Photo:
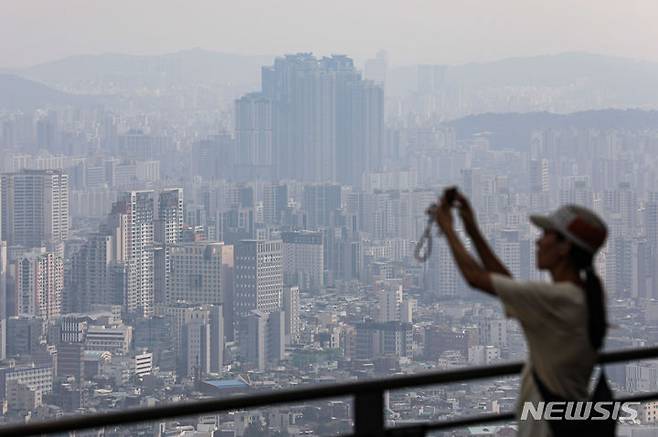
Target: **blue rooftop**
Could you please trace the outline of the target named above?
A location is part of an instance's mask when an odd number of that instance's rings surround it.
[[[219,389],[230,389],[247,388],[250,386],[245,381],[238,379],[232,379],[228,380],[205,380],[204,383],[211,385]]]

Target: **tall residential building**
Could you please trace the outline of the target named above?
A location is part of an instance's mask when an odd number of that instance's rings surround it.
[[[154,136],[146,134],[143,131],[131,129],[126,133],[118,137],[117,145],[119,150],[114,151],[119,155],[123,156],[131,160],[139,160],[143,161],[154,160],[158,160],[166,156],[174,150],[175,146],[171,138],[166,136]]]
[[[249,93],[236,101],[236,164],[235,172],[237,177],[244,180],[262,179],[271,180],[273,175],[272,126],[273,119],[272,114],[272,101],[259,93]]]
[[[64,297],[64,308],[70,312],[83,312],[91,309],[91,305],[100,304],[123,305],[128,293],[129,277],[134,279],[134,274],[128,275],[130,268],[130,243],[131,217],[126,202],[118,202],[113,205],[112,211],[101,225],[98,232],[91,235],[78,251],[71,256],[70,267],[66,273],[66,293]]]
[[[230,135],[223,133],[224,134],[214,135],[197,142],[192,145],[192,162],[193,174],[200,176],[207,180],[227,178],[234,173],[233,165],[235,160],[234,157],[234,140]]]
[[[383,89],[369,81],[364,81],[349,57],[336,55],[319,59],[308,52],[276,58],[272,66],[262,68],[262,92],[249,94],[236,102],[237,150],[238,159],[251,169],[273,167],[275,177],[311,181],[339,181],[347,183],[360,183],[361,173],[379,166],[383,135]]]
[[[154,237],[154,191],[131,191],[123,193],[113,207],[113,213],[119,213],[128,215],[128,242],[127,247],[128,285],[125,300],[126,313],[147,316],[152,315],[154,300],[154,255],[153,251]]]
[[[24,170],[19,173],[3,174],[1,178],[1,219],[2,233],[0,239],[7,241],[8,246],[40,247],[65,241],[69,234],[69,192],[68,175],[58,170]]]
[[[320,290],[324,285],[324,254],[322,232],[298,231],[295,232],[284,232],[281,234],[283,245],[283,266],[284,282],[288,285],[297,285],[303,290]]]
[[[634,297],[638,295],[638,289],[634,287],[634,277],[638,272],[637,262],[643,262],[637,258],[637,240],[632,239],[619,235],[618,236],[612,235],[608,240],[607,245],[605,277],[606,291],[609,296],[613,296],[618,299]]]
[[[8,264],[6,243],[0,239],[0,360],[6,359],[7,343],[7,288]]]
[[[221,285],[223,302],[222,300],[224,323],[224,335],[227,341],[233,341],[236,326],[235,321],[234,298],[234,272],[235,268],[234,257],[234,246],[225,244],[222,248],[222,262]]]
[[[175,244],[180,242],[183,228],[184,217],[183,202],[183,188],[174,188],[161,191],[158,195],[158,215],[155,224],[155,233],[154,240],[163,244]]]
[[[14,275],[17,309],[19,315],[31,315],[48,320],[58,317],[61,313],[62,299],[64,284],[64,267],[62,258],[56,253],[36,249],[18,258],[14,265],[15,271]]]
[[[653,285],[655,277],[655,269],[654,264],[655,256],[652,248],[646,238],[638,238],[635,243],[633,250],[633,263],[634,267],[633,278],[633,289],[637,291],[637,296],[641,298],[655,298],[655,289]]]
[[[288,207],[288,186],[284,184],[269,184],[264,187],[263,194],[263,216],[265,224],[275,224],[280,223],[283,214]]]
[[[281,297],[283,282],[282,240],[242,240],[235,245],[234,298],[234,311],[236,316],[240,317],[248,315],[252,310],[258,310],[267,313],[280,310],[281,304]]]
[[[318,60],[310,54],[298,54],[275,59],[273,67],[264,67],[262,71],[262,94],[272,101],[274,122],[273,129],[273,139],[278,177],[310,181],[335,181],[336,172],[336,71],[330,71],[326,63]]]
[[[461,291],[466,290],[468,286],[463,279],[452,257],[449,246],[444,239],[437,239],[434,244],[432,254],[429,261],[424,264],[424,285],[426,290],[438,296],[446,297],[459,295]],[[467,247],[470,247],[470,243],[466,236],[462,235],[462,239]]]
[[[315,230],[319,227],[325,227],[330,225],[332,215],[337,210],[341,208],[341,186],[336,184],[315,184],[311,185],[306,185],[303,192],[302,207],[306,214],[306,228],[310,230]]]
[[[523,256],[528,254],[524,247],[524,243],[527,245],[529,241],[520,239],[518,231],[510,229],[503,229],[498,232],[495,241],[495,252],[514,277],[528,279],[528,273],[529,267],[527,264],[529,257]]]
[[[386,51],[380,49],[377,53],[375,58],[366,60],[364,68],[364,77],[378,85],[385,86],[388,66],[388,55]]]
[[[658,192],[649,192],[648,200],[645,206],[644,214],[645,228],[646,235],[650,246],[654,252],[658,252]]]
[[[377,299],[379,306],[378,322],[399,321],[400,319],[400,309],[403,302],[403,288],[401,284],[393,283],[388,283],[387,281],[383,281],[378,284],[379,288],[377,292]]]
[[[282,309],[285,314],[285,328],[286,344],[295,344],[299,343],[301,330],[300,311],[300,304],[299,287],[295,286],[290,287],[284,287],[282,295]]]
[[[384,125],[383,121],[384,95],[382,87],[369,81],[351,81],[344,84],[343,91],[339,91],[337,130],[337,180],[344,184],[358,186],[362,185],[364,173],[381,170],[383,166]],[[342,89],[339,84],[338,89]]]
[[[158,304],[165,301],[171,275],[171,268],[170,247],[182,241],[183,235],[184,212],[183,203],[183,190],[180,188],[162,190],[157,197],[157,217],[154,221],[154,239],[155,243],[153,255],[154,269],[154,303]]]
[[[90,236],[80,249],[71,258],[70,268],[67,272],[66,283],[67,296],[65,296],[65,306],[68,311],[80,312],[89,310],[92,304],[121,304],[123,300],[123,295],[115,296],[115,291],[111,280],[110,267],[114,258],[112,236],[99,233]]]
[[[472,205],[476,208],[480,208],[483,204],[483,186],[484,176],[482,168],[465,168],[461,170],[462,184],[463,190],[470,200]]]
[[[532,159],[529,163],[529,175],[530,191],[535,192],[548,192],[550,187],[549,170],[549,161],[545,157],[540,159]]]
[[[439,93],[445,87],[445,80],[446,66],[440,65],[432,65],[427,64],[423,65],[418,65],[417,75],[418,93],[422,95],[430,95]]]
[[[508,334],[507,330],[508,324],[506,319],[486,319],[479,321],[478,326],[479,342],[483,345],[492,345],[505,350],[508,346]]]
[[[584,206],[588,208],[593,208],[593,194],[590,183],[588,178],[584,177],[575,177],[564,180],[566,187],[559,191],[559,204],[575,204]]]
[[[224,333],[224,310],[223,305],[217,304],[207,305],[206,307],[209,313],[209,325],[210,337],[209,341],[210,357],[210,371],[216,373],[221,373],[223,368],[225,336]]]
[[[615,215],[619,215],[619,231],[617,234],[621,233],[625,236],[633,236],[636,230],[636,226],[638,221],[637,213],[638,207],[637,194],[628,183],[621,183],[616,190],[610,190],[603,192],[603,205],[604,211],[607,216]],[[612,234],[616,233],[613,230]]]
[[[405,323],[413,323],[413,312],[416,302],[412,299],[404,299],[403,287],[399,280],[384,280],[376,283],[375,286],[377,291],[376,293],[379,310],[377,321],[382,322],[399,321]]]
[[[179,187],[162,191],[158,195],[152,190],[123,192],[114,204],[111,212],[96,234],[92,235],[72,257],[70,272],[67,276],[67,309],[73,311],[85,311],[93,304],[123,304],[126,313],[148,317],[153,313],[157,288],[164,299],[170,271],[169,246],[179,243],[182,238],[183,216],[183,191]],[[156,265],[156,249],[160,263]],[[160,243],[156,248],[155,241]]]

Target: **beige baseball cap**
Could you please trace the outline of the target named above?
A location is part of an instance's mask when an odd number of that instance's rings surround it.
[[[540,228],[546,230],[554,230],[560,233],[567,239],[593,255],[598,251],[605,241],[607,236],[607,227],[603,221],[597,214],[590,210],[581,206],[575,205],[564,205],[551,214],[546,216],[540,215],[530,215],[531,222]]]

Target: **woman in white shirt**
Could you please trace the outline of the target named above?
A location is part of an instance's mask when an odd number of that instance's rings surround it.
[[[536,243],[536,267],[549,272],[553,282],[516,281],[488,245],[478,228],[474,214],[467,199],[453,188],[445,191],[440,203],[430,211],[446,238],[459,269],[470,286],[500,298],[507,316],[515,318],[520,322],[527,341],[529,356],[523,371],[518,408],[519,414],[525,402],[540,402],[550,394],[553,398],[578,401],[587,399],[589,380],[605,335],[607,326],[602,285],[592,263],[595,255],[606,239],[607,231],[605,224],[596,214],[585,208],[573,205],[565,205],[549,216],[530,216],[530,220],[544,231]],[[535,421],[530,419],[518,422],[519,436],[543,437],[552,435],[551,426],[543,421]],[[458,209],[466,232],[476,248],[481,264],[477,262],[465,248],[453,227],[452,206]]]

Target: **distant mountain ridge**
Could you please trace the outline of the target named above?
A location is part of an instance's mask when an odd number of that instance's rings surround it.
[[[561,54],[510,58],[484,63],[472,63],[453,66],[445,65],[444,85],[455,89],[466,90],[487,90],[496,89],[503,90],[507,87],[525,88],[539,92],[543,89],[559,89],[572,98],[600,102],[599,107],[645,107],[658,108],[658,63],[589,53],[572,52]],[[416,92],[418,87],[417,70],[413,67],[392,68],[390,74],[389,95],[403,95]]]
[[[658,63],[589,53],[572,52],[553,55],[508,58],[492,62],[445,66],[442,86],[464,96],[473,113],[488,111],[500,112],[520,110],[515,106],[505,105],[504,97],[508,92],[515,97],[538,103],[522,106],[528,110],[545,110],[563,113],[592,109],[637,107],[647,109],[658,109]],[[135,55],[111,54],[75,56],[19,70],[15,74],[72,93],[118,93],[133,94],[145,89],[161,89],[191,85],[221,89],[229,102],[237,96],[259,88],[262,67],[273,63],[274,55],[235,55],[196,48],[162,55]],[[392,67],[387,75],[387,96],[404,96],[415,93],[418,88],[417,66]],[[487,99],[497,99],[494,105],[487,106]]]
[[[610,129],[645,130],[658,130],[658,110],[622,109],[607,109],[576,112],[569,114],[559,114],[543,112],[495,114],[489,113],[470,116],[444,123],[448,126],[455,127],[458,139],[467,139],[476,134],[486,132],[493,148],[510,148],[518,150],[524,150],[533,131],[539,129],[563,129],[570,128],[606,130]]]
[[[629,78],[638,75],[644,76],[658,72],[658,63],[621,57],[581,52],[567,52],[559,54],[524,57],[514,57],[486,63],[471,63],[447,67],[448,80],[457,80],[474,85],[496,85],[501,86],[513,84],[520,85],[558,86],[569,85],[580,79],[600,77],[605,78],[625,76]]]
[[[116,54],[82,55],[69,57],[56,61],[40,64],[16,72],[30,79],[53,85],[99,82],[103,80],[136,85],[147,85],[192,83],[209,84],[216,83],[240,85],[259,83],[261,66],[272,63],[274,56],[253,56],[229,54],[205,50],[196,48],[163,55],[136,55]]]
[[[42,107],[73,105],[76,106],[87,106],[95,103],[96,99],[88,96],[74,95],[59,91],[40,83],[11,74],[6,74],[0,73],[0,109],[20,110],[29,111]]]

